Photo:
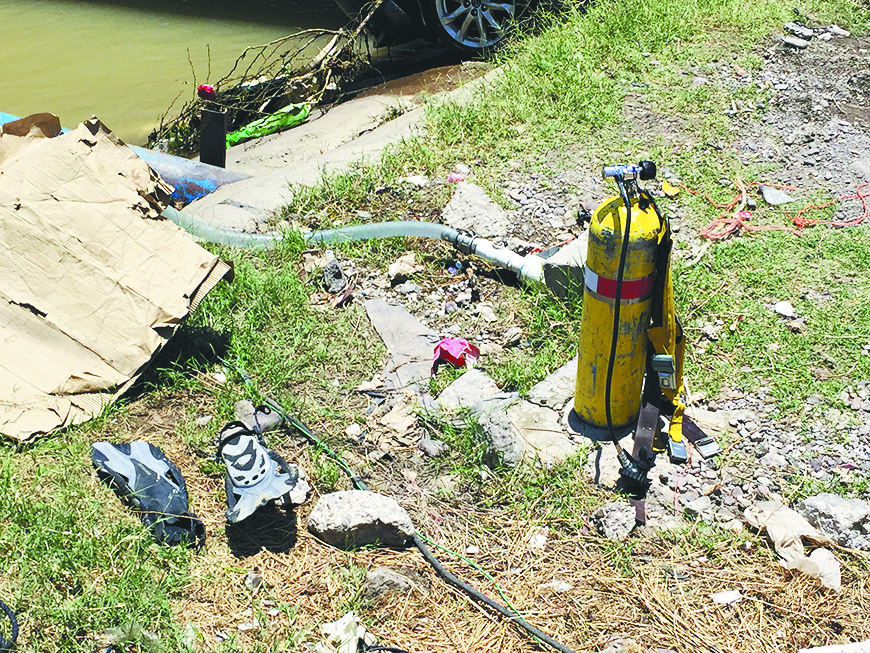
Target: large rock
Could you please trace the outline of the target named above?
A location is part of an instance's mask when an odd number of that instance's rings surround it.
[[[311,532],[330,545],[340,548],[352,548],[375,544],[394,547],[403,547],[414,532],[414,527],[408,513],[392,498],[372,492],[350,490],[337,492],[325,495],[319,500],[308,519],[308,527]]]
[[[465,182],[461,182],[456,185],[456,190],[448,205],[442,210],[442,218],[446,224],[457,229],[471,231],[481,236],[486,237],[504,236],[509,232],[510,226],[506,211],[500,206],[491,200],[483,189],[473,184]]]
[[[870,503],[857,499],[847,499],[831,493],[823,493],[803,500],[796,507],[797,512],[802,515],[821,532],[835,540],[843,546],[870,551]]]

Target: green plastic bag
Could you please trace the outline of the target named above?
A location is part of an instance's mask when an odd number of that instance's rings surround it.
[[[307,104],[291,104],[284,107],[273,114],[249,123],[241,129],[227,134],[226,141],[228,148],[240,142],[251,138],[260,137],[288,128],[294,127],[302,123],[308,117],[311,107]]]

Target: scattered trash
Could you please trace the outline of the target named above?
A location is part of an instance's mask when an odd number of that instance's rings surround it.
[[[573,589],[573,585],[563,580],[557,580],[550,581],[542,584],[541,587],[544,588],[548,588],[552,589],[556,592],[560,593],[569,591]]]
[[[756,529],[766,532],[776,551],[782,559],[781,564],[787,569],[799,571],[813,577],[818,578],[823,586],[838,592],[841,587],[840,566],[835,557],[824,549],[816,549],[809,557],[804,554],[802,538],[818,546],[828,546],[834,544],[833,540],[822,534],[797,512],[775,501],[763,501],[747,508],[744,513],[744,518],[747,524]]]
[[[465,180],[465,176],[456,172],[452,172],[447,175],[446,181],[449,183],[457,183],[461,182]]]
[[[305,121],[310,113],[311,107],[307,104],[290,104],[267,116],[249,123],[240,129],[227,134],[226,139],[227,148],[249,139],[264,136],[297,126]]]
[[[723,592],[714,593],[707,595],[716,603],[726,605],[731,605],[741,601],[743,598],[739,590],[728,590]]]
[[[681,189],[677,186],[672,184],[667,180],[663,180],[662,185],[662,192],[668,197],[674,197],[679,193]]]
[[[456,367],[462,367],[464,366],[473,367],[480,355],[480,352],[477,346],[471,344],[465,339],[448,337],[441,340],[435,347],[433,356],[432,371],[433,375],[437,370],[438,363],[446,362]]]
[[[158,543],[170,545],[202,546],[206,535],[204,526],[195,514],[188,512],[188,496],[184,479],[178,467],[167,458],[160,448],[144,441],[116,444],[103,441],[93,442],[91,458],[99,478],[113,489],[125,505],[138,512],[141,520],[149,528]]]
[[[360,641],[367,647],[376,645],[377,639],[372,634],[367,632],[365,628],[359,624],[358,616],[352,610],[336,621],[323,624],[321,628],[322,634],[326,636],[329,642],[333,644],[338,648],[334,649],[319,641],[315,649],[315,653],[358,653]]]
[[[424,175],[414,175],[410,176],[404,177],[399,180],[401,183],[405,183],[409,184],[418,188],[423,188],[429,185],[429,178]]]
[[[255,567],[245,575],[244,586],[253,593],[257,592],[261,586],[263,579],[259,567]]]
[[[773,309],[778,315],[789,318],[796,318],[797,314],[793,306],[789,301],[784,300],[778,302],[774,305]]]
[[[772,186],[761,184],[760,189],[762,196],[767,203],[771,205],[776,206],[793,202],[795,200],[785,192]]]
[[[415,254],[411,252],[404,255],[398,259],[388,267],[388,274],[390,279],[395,283],[399,283],[403,282],[413,274],[423,269],[421,265],[417,264],[415,258]]]

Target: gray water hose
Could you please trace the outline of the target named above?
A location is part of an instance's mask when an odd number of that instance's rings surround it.
[[[412,221],[391,221],[386,222],[358,225],[309,232],[302,234],[306,243],[312,245],[326,245],[338,243],[392,237],[422,237],[443,240],[451,243],[462,253],[474,255],[512,271],[524,282],[543,282],[543,258],[533,254],[522,256],[506,248],[497,247],[490,241],[461,232],[451,227],[435,223]],[[281,233],[256,234],[216,227],[172,207],[167,207],[161,214],[192,235],[205,241],[238,247],[261,250],[274,248],[284,238]]]

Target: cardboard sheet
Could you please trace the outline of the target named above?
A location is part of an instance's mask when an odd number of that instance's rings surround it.
[[[3,131],[0,135],[0,433],[24,441],[94,416],[127,389],[200,300],[230,270],[227,265],[188,238],[176,225],[159,216],[172,190],[145,163],[94,119],[54,139],[36,126]]]

